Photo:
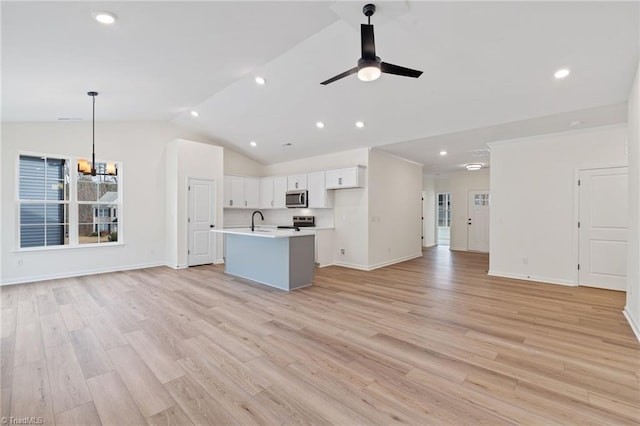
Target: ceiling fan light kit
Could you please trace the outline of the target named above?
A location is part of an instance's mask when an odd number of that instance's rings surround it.
[[[382,73],[394,74],[400,76],[418,78],[423,72],[384,62],[376,55],[373,25],[370,24],[370,18],[375,13],[376,7],[374,4],[366,4],[363,8],[363,12],[369,22],[366,24],[361,24],[361,58],[357,61],[357,66],[351,69],[329,79],[320,84],[326,85],[353,74],[357,74],[358,78],[362,81],[373,81],[379,78]]]

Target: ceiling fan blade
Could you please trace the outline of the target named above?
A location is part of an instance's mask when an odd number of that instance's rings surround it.
[[[326,85],[336,81],[353,74],[357,73],[358,69],[355,67],[351,69],[333,77],[323,82],[321,82],[322,85]]]
[[[375,51],[375,46],[373,25],[365,24],[361,24],[361,51],[363,59],[368,59],[375,60],[376,56]]]
[[[383,62],[381,64],[381,72],[386,73],[393,74],[408,77],[418,78],[424,72],[400,66]]]

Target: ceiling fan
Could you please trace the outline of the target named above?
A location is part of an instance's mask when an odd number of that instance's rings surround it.
[[[423,72],[416,70],[384,62],[375,54],[375,46],[373,25],[370,24],[370,18],[375,12],[376,8],[374,4],[366,4],[363,8],[363,12],[368,20],[368,24],[361,24],[361,47],[362,57],[357,61],[357,66],[351,69],[322,82],[321,85],[326,85],[353,74],[357,73],[359,79],[363,81],[373,81],[380,77],[381,73],[386,73],[409,77],[418,78]]]

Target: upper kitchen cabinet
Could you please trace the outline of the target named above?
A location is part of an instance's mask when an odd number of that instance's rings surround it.
[[[288,179],[285,175],[280,177],[273,177],[273,208],[286,208],[286,195],[288,183]]]
[[[349,168],[330,170],[326,171],[326,189],[336,189],[351,188],[364,187],[364,166],[355,166]]]
[[[263,209],[274,208],[274,177],[264,177],[260,179],[260,208]]]
[[[251,208],[259,208],[260,184],[260,178],[246,177],[244,179],[245,203],[244,207]]]
[[[285,196],[287,189],[287,176],[283,177],[265,177],[260,179],[260,208],[264,209],[275,208],[285,208]]]
[[[307,174],[308,198],[308,208],[326,208],[331,207],[331,200],[327,193],[325,179],[326,181],[325,171],[315,172]]]
[[[259,178],[231,176],[224,176],[224,208],[259,208],[260,182]]]
[[[307,174],[302,174],[298,175],[292,175],[287,177],[287,190],[291,191],[294,190],[301,190],[308,189],[307,184]]]

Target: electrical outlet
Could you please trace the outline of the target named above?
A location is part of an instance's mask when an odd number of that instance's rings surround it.
[[[341,248],[340,251],[341,255],[345,255],[346,251],[344,248]]]
[[[22,259],[18,259],[17,264],[17,266],[23,266],[23,261]]]
[[[528,265],[528,257],[523,257],[522,260],[523,265]]]

